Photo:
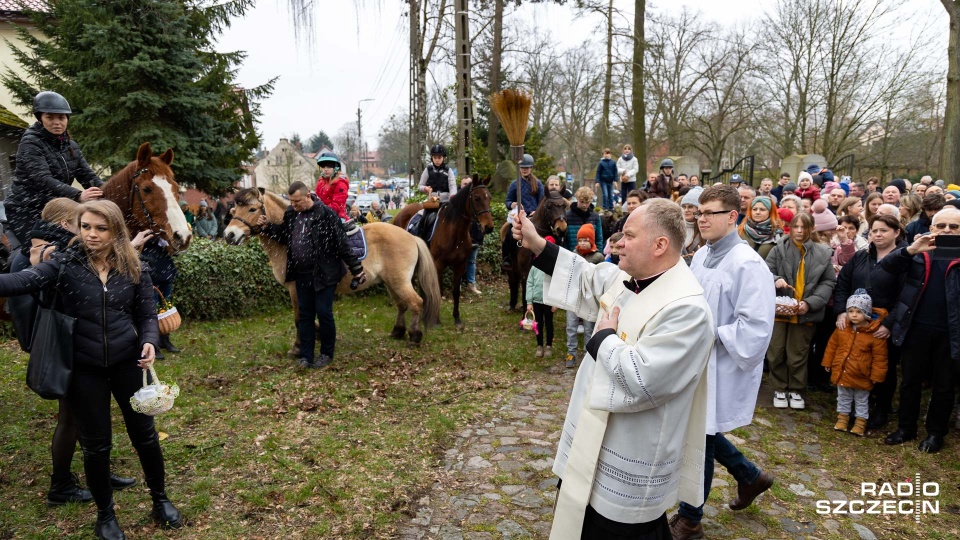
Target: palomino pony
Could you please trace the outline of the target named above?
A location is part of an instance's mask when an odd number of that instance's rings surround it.
[[[533,214],[528,217],[536,228],[539,235],[545,237],[549,235],[553,237],[558,245],[562,246],[565,239],[567,202],[558,192],[550,191],[542,200]],[[522,306],[525,301],[527,277],[531,268],[533,255],[529,249],[517,247],[511,260],[511,269],[507,272],[510,290],[510,296],[509,309],[516,309],[518,299]],[[509,221],[501,230],[501,241],[505,238],[512,238]]]
[[[494,227],[490,206],[491,196],[488,186],[490,178],[479,180],[475,174],[469,186],[462,188],[450,199],[449,203],[442,206],[438,211],[436,224],[429,248],[437,270],[437,280],[441,283],[444,270],[449,267],[453,272],[453,314],[456,327],[463,328],[459,308],[462,278],[465,274],[467,262],[472,249],[470,230],[474,222],[479,223],[483,228],[485,234],[493,231]],[[410,220],[423,206],[419,202],[406,205],[394,218],[393,224],[405,231]]]
[[[440,293],[435,270],[428,248],[424,242],[387,223],[369,223],[362,228],[368,245],[367,255],[361,263],[368,280],[357,289],[362,290],[383,282],[397,305],[398,313],[395,325],[391,333],[394,338],[403,339],[406,332],[406,311],[411,311],[409,340],[420,344],[423,334],[421,323],[425,330],[437,319],[440,305]],[[225,242],[238,246],[252,235],[257,235],[269,259],[276,280],[287,288],[293,305],[295,322],[299,316],[299,307],[294,282],[285,283],[287,248],[265,233],[256,224],[260,215],[265,215],[269,223],[281,223],[289,202],[276,194],[259,187],[237,191],[233,216],[224,231]],[[350,294],[352,276],[348,273],[338,285],[337,292]],[[415,274],[423,293],[423,299],[412,286]],[[299,354],[300,335],[297,335],[296,343],[288,354]]]

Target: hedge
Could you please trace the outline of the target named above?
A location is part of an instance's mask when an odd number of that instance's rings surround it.
[[[286,289],[278,284],[274,277],[267,257],[256,238],[241,246],[231,246],[221,241],[217,242],[194,237],[188,250],[175,257],[178,275],[174,283],[173,302],[185,319],[216,319],[242,317],[264,310],[289,305],[289,297]]]

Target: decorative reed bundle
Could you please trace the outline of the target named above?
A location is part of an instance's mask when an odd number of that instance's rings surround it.
[[[491,108],[498,118],[506,133],[511,146],[511,157],[516,166],[523,158],[525,137],[532,100],[532,94],[526,90],[518,89],[505,89],[490,96],[490,102]],[[522,206],[519,195],[521,178],[518,166],[517,171],[518,206]],[[522,247],[522,242],[517,240],[517,245]]]

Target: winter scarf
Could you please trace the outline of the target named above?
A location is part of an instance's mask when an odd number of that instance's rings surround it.
[[[622,156],[625,161],[629,161],[633,159],[634,159],[634,154],[631,152],[626,152],[628,153],[623,153]]]
[[[778,235],[783,232],[779,229],[774,229],[771,217],[757,224],[750,216],[745,219],[743,229],[748,238],[756,245],[776,242]],[[764,205],[768,211],[772,213],[772,201],[767,197],[760,196],[755,198],[751,207],[758,202]]]

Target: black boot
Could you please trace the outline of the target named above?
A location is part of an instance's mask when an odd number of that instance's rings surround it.
[[[182,351],[174,345],[171,341],[169,335],[160,335],[160,347],[168,352],[176,354]]]
[[[126,540],[126,536],[120,528],[115,515],[113,502],[112,501],[107,509],[98,511],[95,529],[96,538],[103,540]]]
[[[153,501],[152,517],[162,528],[169,529],[179,529],[183,526],[182,516],[163,491],[155,491],[151,490],[150,494]]]
[[[160,348],[156,348],[155,351],[155,359],[158,360],[163,360],[166,358],[165,357],[162,353],[162,349]]]
[[[113,490],[117,491],[125,489],[134,486],[137,482],[135,478],[130,478],[120,477],[114,474],[110,474],[110,484]]]
[[[58,479],[55,475],[51,475],[51,486],[48,492],[48,497],[47,502],[48,506],[59,506],[69,503],[82,502],[84,503],[92,501],[92,495],[90,491],[79,487],[76,476],[71,474]]]

